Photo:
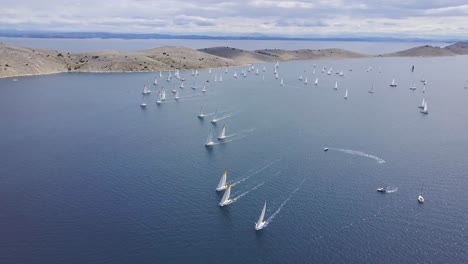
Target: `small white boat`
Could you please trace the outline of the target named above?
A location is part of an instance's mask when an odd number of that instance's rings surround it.
[[[325,152],[329,150],[330,149],[326,147],[322,149],[324,150],[322,151],[326,151]]]
[[[314,84],[314,85],[318,85],[318,78],[316,78]]]
[[[154,82],[153,84],[156,85],[158,84],[157,77],[156,79],[155,77]]]
[[[424,114],[428,114],[428,110],[427,101],[424,103],[424,106],[422,110],[420,112]]]
[[[421,105],[417,107],[423,109],[425,105],[425,98],[423,98]]]
[[[332,71],[332,68],[330,68],[327,73],[327,75],[331,75]]]
[[[381,188],[377,188],[377,192],[386,193],[388,192],[388,188],[386,187],[379,187]]]
[[[261,214],[258,220],[255,225],[255,230],[257,231],[263,229],[266,225],[266,221],[264,219],[266,211],[266,202],[265,200],[264,206],[261,212]]]
[[[159,105],[164,101],[163,98],[163,89],[161,89],[158,94],[158,100],[155,102]],[[164,96],[165,98],[165,94],[164,92]]]
[[[211,74],[212,73],[212,69],[210,67],[209,69],[209,73]]]
[[[301,81],[303,80],[303,76],[301,74],[299,78],[297,79]]]
[[[202,92],[205,93],[206,93],[207,89],[206,91],[206,86],[203,86]]]
[[[348,90],[346,89],[344,97],[344,99],[348,99]]]
[[[424,203],[424,201],[425,201],[423,196],[420,194],[417,199],[420,204]]]
[[[334,90],[338,90],[338,81],[335,82]]]
[[[216,190],[217,192],[222,191],[227,189],[226,178],[227,180],[227,170],[224,170],[224,172],[216,188]]]
[[[373,94],[374,92],[374,84],[372,84],[371,89],[367,92]]]
[[[416,84],[414,81],[413,84],[408,88],[411,90],[416,90]]]
[[[165,101],[166,99],[166,92],[164,88],[162,90],[160,99],[161,101]]]
[[[141,108],[146,108],[147,104],[146,105],[144,97],[143,95],[142,102],[140,105]]]
[[[151,92],[147,86],[148,85],[144,85],[143,91],[142,94],[145,95],[152,93]]]
[[[282,77],[281,80],[280,85],[283,86],[284,86],[284,82]]]
[[[306,76],[304,83],[304,84],[308,84],[308,78]]]
[[[237,78],[237,73],[236,71],[233,75],[234,78]]]
[[[343,77],[344,75],[344,73],[345,72],[341,71],[338,73],[340,74],[338,75]]]
[[[210,132],[208,136],[207,140],[205,144],[206,147],[210,147],[214,145],[215,145],[215,143],[213,139],[212,132],[212,130],[210,130]]]
[[[179,93],[177,90],[174,97],[174,98],[177,102],[180,98],[179,95]]]
[[[206,116],[203,112],[204,106],[202,106],[199,114],[197,117],[201,119],[202,119]]]
[[[177,91],[178,90],[173,89],[172,92],[173,93],[175,94]]]
[[[215,123],[219,120],[215,117],[217,117],[217,113],[218,111],[217,108],[214,114],[214,118],[210,121],[212,124],[217,124]]]
[[[391,83],[390,86],[391,87],[397,87],[397,85],[394,78],[393,78]]]
[[[232,203],[232,200],[230,199],[231,183],[228,183],[226,190],[219,204],[220,207],[226,206]]]
[[[218,138],[219,141],[222,141],[226,139],[226,125],[223,125],[222,130]]]

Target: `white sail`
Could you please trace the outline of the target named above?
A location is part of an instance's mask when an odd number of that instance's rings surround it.
[[[265,215],[266,211],[266,202],[265,200],[264,206],[261,213],[259,218],[257,222],[256,221],[255,229],[258,230],[263,229],[261,228],[265,227],[266,222],[264,220]]]
[[[419,108],[423,109],[425,105],[425,98],[423,98],[421,105],[420,104]]]
[[[306,76],[304,83],[304,84],[308,84],[308,78]]]
[[[226,66],[225,68],[225,72],[227,75],[228,72],[228,68]]]
[[[284,82],[282,77],[281,80],[281,81],[280,85],[283,86],[284,86]]]
[[[184,88],[184,82],[181,82],[180,88]]]
[[[151,92],[148,88],[147,85],[144,85],[144,88],[142,94],[144,94],[145,95],[150,93]]]
[[[226,125],[223,125],[222,130],[219,137],[217,138],[222,141],[223,140],[226,138],[226,134],[225,136],[226,130]]]
[[[154,81],[154,85],[157,85],[158,83],[157,78],[155,78]]]
[[[421,110],[421,113],[426,114],[428,114],[428,111],[427,100],[424,104],[423,110]]]
[[[213,137],[212,134],[212,130],[210,130],[210,132],[208,136],[207,140],[205,144],[206,146],[210,146],[214,145]]]
[[[228,185],[224,194],[219,204],[221,207],[227,205],[231,203],[233,201],[230,198],[231,185],[229,182]]]
[[[161,101],[165,101],[166,99],[166,92],[163,88],[161,95],[161,99],[160,97]]]
[[[259,75],[259,70],[260,69],[256,68],[256,75]]]
[[[275,78],[278,79],[279,78],[278,73],[276,73]]]
[[[215,74],[214,82],[217,82],[217,75]]]
[[[299,80],[303,80],[303,76],[301,74],[299,77]]]
[[[221,191],[226,189],[227,187],[226,183],[227,175],[227,170],[225,170],[217,186],[216,191]]]
[[[179,98],[179,93],[177,90],[174,97],[175,100],[178,100]]]
[[[234,78],[237,78],[237,73],[236,71],[233,75]]]
[[[210,75],[212,73],[212,69],[210,67],[209,71]]]
[[[344,98],[347,99],[348,97],[348,90],[346,89]]]
[[[202,106],[199,114],[197,117],[200,118],[204,118],[206,116],[203,112],[204,108],[204,106]]]
[[[336,80],[334,89],[337,90],[338,88],[338,80],[337,82]]]
[[[222,82],[223,80],[221,75],[220,74],[219,82]]]
[[[316,78],[314,84],[317,85],[318,85],[318,78]]]

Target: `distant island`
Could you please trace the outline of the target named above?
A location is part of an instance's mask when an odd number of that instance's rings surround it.
[[[179,69],[199,69],[214,68],[280,61],[327,59],[362,58],[379,56],[380,57],[424,57],[468,55],[468,42],[458,42],[443,48],[426,45],[388,54],[374,55],[363,54],[341,49],[320,49],[314,50],[310,49],[292,50],[270,49],[251,51],[228,47],[220,47],[206,48],[197,50],[183,47],[168,46],[134,52],[109,51],[82,53],[72,53],[53,50],[37,49],[4,43],[0,43],[0,78],[70,72],[152,72]]]

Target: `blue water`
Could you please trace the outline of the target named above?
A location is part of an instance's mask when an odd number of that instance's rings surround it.
[[[235,79],[231,76],[237,67],[223,75],[224,82],[213,83],[214,75],[225,70],[202,71],[197,80],[198,86],[210,79],[206,95],[190,89],[193,79],[189,72],[181,73],[187,80],[179,104],[171,100],[159,107],[155,104],[156,92],[147,97],[148,108],[140,109],[142,85],[153,81],[155,73],[107,74],[63,74],[0,80],[0,263],[468,263],[468,197],[465,192],[468,187],[468,91],[464,89],[468,60],[464,56],[440,58],[387,58],[314,61],[280,63],[279,73],[287,86],[281,87],[272,73],[274,64],[265,64],[268,73]],[[223,193],[216,193],[215,188],[225,168],[231,183],[249,177],[232,188],[232,198],[245,194],[226,208],[217,206]],[[206,149],[204,143],[211,128],[217,136],[224,122],[232,141]],[[196,116],[203,104],[207,112],[217,111],[235,115],[213,126],[208,119],[200,121]],[[345,71],[345,78],[318,73],[319,86],[313,86],[312,64]],[[266,218],[270,217],[282,207],[264,230],[255,233],[254,226],[265,200],[268,204]],[[417,107],[423,98],[421,76],[428,80],[425,96],[429,105],[429,115],[422,115]],[[397,192],[386,194],[376,193],[376,188],[385,185],[398,188]],[[424,204],[418,204],[416,198],[423,185]],[[297,78],[301,74],[308,76],[309,84],[304,86]],[[159,81],[170,90],[179,82]],[[396,78],[398,88],[388,87],[392,77]],[[408,89],[414,79],[419,88],[413,92]],[[344,88],[349,89],[349,100],[343,100]],[[375,89],[374,95],[367,92],[373,82]],[[337,78],[339,82],[338,92],[332,89]],[[414,63],[415,73],[408,71]],[[374,71],[365,72],[370,65]]]

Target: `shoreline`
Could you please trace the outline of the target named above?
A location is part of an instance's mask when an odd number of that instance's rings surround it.
[[[179,46],[167,46],[135,52],[109,51],[82,53],[73,53],[54,50],[37,49],[0,42],[0,56],[2,60],[0,67],[0,79],[67,73],[155,73],[161,71],[200,69],[215,69],[229,67],[240,67],[253,64],[271,63],[276,62],[315,60],[367,58],[423,57],[443,57],[463,55],[468,55],[468,43],[456,43],[443,48],[426,45],[388,54],[371,55],[353,52],[343,49],[307,49],[295,50],[267,49],[251,51],[228,47],[220,47],[206,48],[197,50]]]

